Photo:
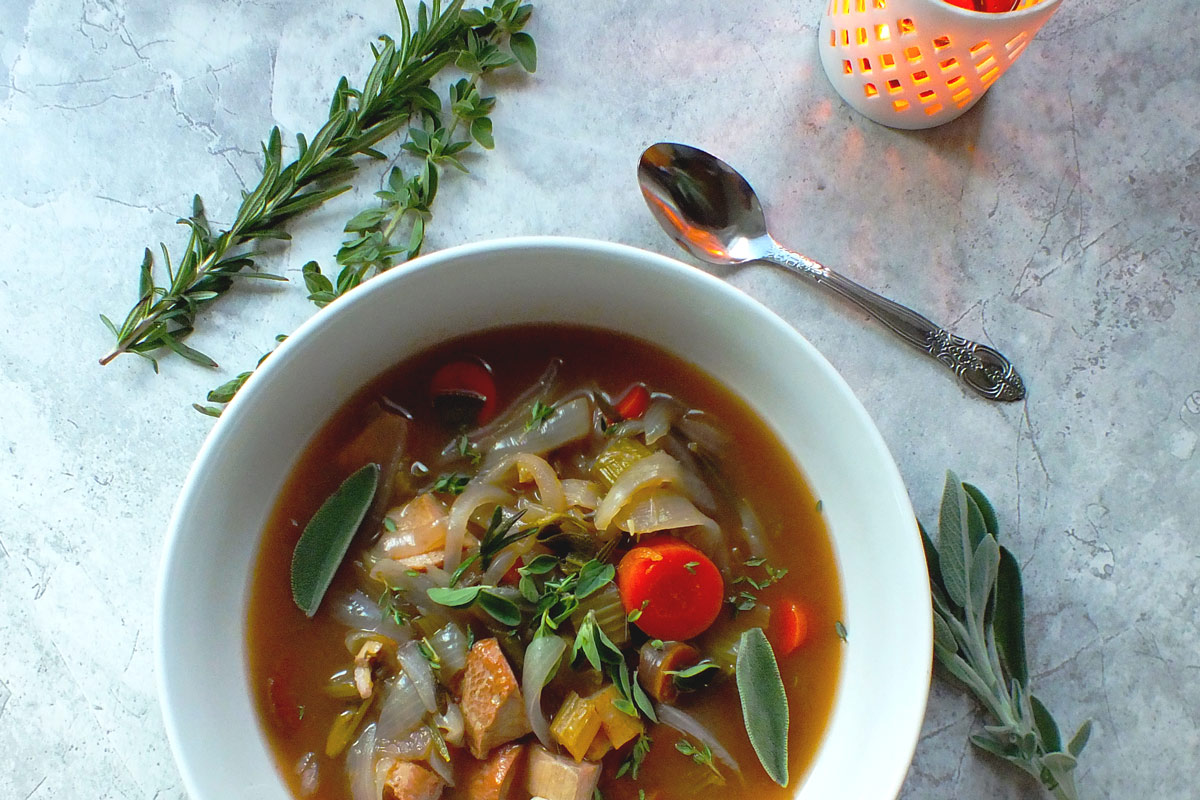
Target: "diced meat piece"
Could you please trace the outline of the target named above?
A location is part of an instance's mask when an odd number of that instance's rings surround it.
[[[469,769],[467,777],[460,785],[462,800],[508,800],[525,748],[524,744],[512,743],[496,749],[486,761],[476,761]]]
[[[354,683],[361,699],[371,698],[374,689],[373,668],[382,651],[382,643],[374,639],[364,642],[354,660]]]
[[[404,761],[396,761],[387,774],[382,796],[384,800],[439,800],[445,786],[442,779],[430,769],[414,762]]]
[[[601,765],[588,761],[576,762],[571,758],[552,754],[539,745],[531,750],[528,761],[526,789],[530,795],[548,800],[591,800],[600,777]]]
[[[485,759],[493,748],[531,732],[531,728],[518,682],[496,638],[476,642],[468,653],[463,680],[461,704],[470,751],[478,759]]]

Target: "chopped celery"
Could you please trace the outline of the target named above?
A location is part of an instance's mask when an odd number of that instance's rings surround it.
[[[588,698],[596,709],[606,738],[614,748],[619,748],[645,731],[644,725],[638,716],[632,716],[618,709],[613,703],[621,697],[614,684],[610,685]]]
[[[627,437],[613,439],[597,457],[593,465],[593,472],[597,477],[607,488],[611,488],[618,478],[633,464],[652,454],[651,450],[635,439]]]
[[[574,758],[578,762],[584,758],[601,728],[601,719],[593,703],[580,697],[575,692],[571,692],[564,701],[550,725],[551,734]]]
[[[626,614],[617,586],[611,582],[601,590],[582,599],[574,615],[577,621],[584,619],[590,611],[594,611],[596,623],[604,634],[618,647],[623,647],[629,642],[629,633]]]

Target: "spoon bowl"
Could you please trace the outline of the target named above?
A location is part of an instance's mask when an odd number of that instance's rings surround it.
[[[804,255],[785,248],[769,235],[761,202],[747,180],[727,163],[704,151],[690,146],[666,142],[652,145],[643,153],[638,166],[639,186],[653,216],[673,240],[699,260],[727,267],[760,260],[786,268],[854,303],[912,345],[946,366],[974,391],[987,399],[1012,402],[1025,398],[1024,384],[1010,361],[994,348],[957,336],[914,311],[880,295]]]

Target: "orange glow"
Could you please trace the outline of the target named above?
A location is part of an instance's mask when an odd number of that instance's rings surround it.
[[[919,47],[915,46],[912,46],[905,49],[905,56],[910,63],[916,64],[921,62],[922,56]]]
[[[902,91],[902,87],[900,81],[895,79],[887,80],[887,86],[890,93],[898,93]]]
[[[953,95],[954,102],[960,106],[973,95],[969,88],[965,88]]]
[[[864,86],[865,95],[869,98],[877,96],[879,94],[876,86],[872,83],[866,83]]]
[[[974,57],[984,52],[990,48],[990,43],[987,39],[976,44],[969,48],[970,52]]]
[[[875,8],[881,10],[886,8],[886,0],[874,0],[873,4]]]
[[[868,40],[867,29],[863,27],[858,27],[856,33],[856,40],[858,45],[866,45]]]
[[[871,64],[869,58],[861,58],[860,63],[861,71],[864,73],[871,73]]]
[[[996,66],[996,61],[994,56],[988,56],[987,58],[976,66],[977,74],[981,74]]]
[[[925,109],[925,113],[930,116],[932,116],[938,113],[943,110],[943,106],[939,103],[928,107]]]
[[[893,102],[893,106],[896,111],[904,111],[908,109],[910,105],[908,101],[902,99],[898,99]]]
[[[889,53],[885,53],[880,56],[881,65],[885,69],[895,69],[895,61],[893,56]]]
[[[927,103],[935,99],[936,95],[933,90],[926,90],[919,93],[919,97],[922,103]]]
[[[691,225],[677,215],[672,209],[656,196],[644,193],[645,198],[654,205],[671,223],[682,235],[690,243],[717,258],[723,258],[728,255],[718,239],[709,232]]]
[[[951,57],[940,62],[939,65],[943,71],[950,71],[959,65],[958,59]]]
[[[848,75],[853,73],[853,69],[852,64],[850,60],[843,60],[843,72]]]
[[[882,41],[890,41],[890,27],[885,23],[875,25],[875,31],[877,40]]]
[[[933,39],[933,47],[938,51],[950,47],[951,42],[948,36],[941,36]]]
[[[965,78],[960,75],[948,80],[946,86],[952,91],[958,91],[961,87],[965,85]]]
[[[901,35],[911,34],[915,32],[915,24],[911,18],[905,18],[898,21],[898,30]]]
[[[981,77],[982,83],[986,85],[995,80],[999,73],[999,68],[997,67],[992,69]]]
[[[922,70],[912,73],[912,79],[915,85],[929,82],[929,77],[927,71]]]

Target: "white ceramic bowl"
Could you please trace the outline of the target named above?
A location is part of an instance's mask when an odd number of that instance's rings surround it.
[[[653,342],[695,364],[737,391],[779,436],[824,504],[841,576],[848,638],[832,719],[812,768],[797,781],[796,800],[885,800],[897,796],[910,763],[924,713],[931,668],[932,630],[927,574],[912,508],[894,462],[871,419],[832,366],[799,334],[757,302],[708,274],[663,256],[615,244],[563,238],[522,238],[475,244],[437,252],[379,277],[318,313],[289,338],[246,384],[213,429],[189,474],[170,523],[159,586],[157,675],[166,729],[191,800],[289,800],[256,718],[246,671],[246,602],[260,534],[288,473],[310,437],[353,392],[397,362],[446,338],[504,324],[535,321],[580,323],[625,332]]]

